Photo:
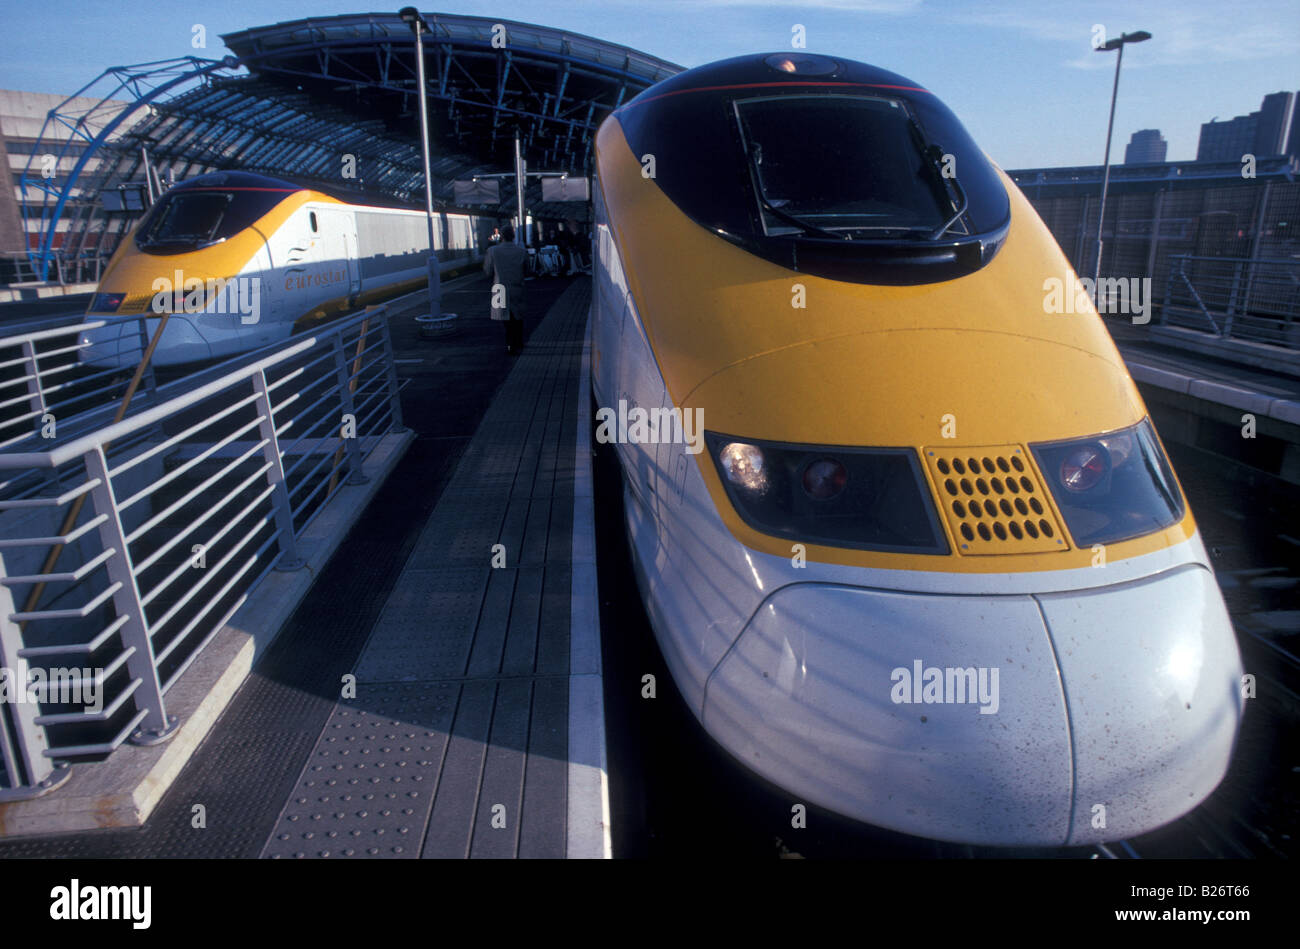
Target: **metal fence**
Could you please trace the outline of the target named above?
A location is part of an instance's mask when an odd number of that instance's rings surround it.
[[[102,405],[120,401],[131,375],[120,368],[100,368],[82,365],[78,357],[88,346],[82,335],[108,325],[104,319],[55,325],[67,317],[52,317],[22,327],[26,331],[0,338],[0,452],[20,450],[22,445],[48,441],[51,422],[55,428]],[[114,318],[121,331],[114,345],[117,356],[131,365],[138,363],[149,343],[146,322],[150,315]],[[152,403],[157,397],[157,378],[150,364],[142,378],[137,407]],[[0,478],[0,496],[13,493],[13,486]],[[6,476],[24,478],[24,473],[5,472]],[[32,480],[30,471],[24,479]]]
[[[1254,260],[1240,258],[1175,255],[1169,258],[1160,322],[1189,327],[1223,337],[1230,337],[1300,349],[1300,259]]]
[[[1159,312],[1166,302],[1171,309],[1157,319],[1210,332],[1300,349],[1300,340],[1292,328],[1296,318],[1295,278],[1300,264],[1300,181],[1241,182],[1215,187],[1180,185],[1110,193],[1106,207],[1101,277],[1151,278],[1151,298]],[[1021,186],[1078,274],[1092,274],[1100,203],[1096,195],[1082,190],[1064,194],[1048,187],[1042,195],[1031,181]]]
[[[0,475],[40,471],[42,485],[0,495],[0,676],[0,801],[42,794],[61,783],[74,763],[103,759],[126,741],[148,744],[166,739],[178,725],[165,704],[168,692],[269,570],[301,567],[296,538],[343,485],[363,481],[363,460],[387,433],[403,428],[387,311],[379,307],[344,319],[268,354],[261,350],[231,368],[186,380],[186,392],[148,407],[117,424],[0,452]]]

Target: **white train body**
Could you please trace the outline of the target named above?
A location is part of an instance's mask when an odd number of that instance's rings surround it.
[[[194,179],[169,191],[121,245],[106,270],[86,315],[88,320],[108,320],[107,326],[86,333],[81,359],[85,364],[133,366],[141,354],[140,321],[121,317],[166,313],[168,321],[152,362],[161,366],[223,358],[288,338],[294,330],[426,285],[429,277],[428,227],[424,211],[350,204],[323,193],[266,177],[236,172],[221,172]],[[481,217],[449,212],[437,215],[434,242],[440,275],[465,267],[480,258],[487,223]],[[150,337],[159,324],[152,317],[144,323]]]

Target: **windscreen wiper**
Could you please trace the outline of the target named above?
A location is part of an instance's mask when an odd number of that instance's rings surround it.
[[[945,153],[941,147],[936,144],[927,144],[923,133],[915,118],[909,116],[908,123],[916,144],[931,171],[935,173],[941,186],[947,191],[947,182],[951,181],[954,190],[958,199],[956,213],[943,224],[928,235],[928,240],[938,240],[965,215],[968,207],[968,201],[965,191],[956,177],[948,178],[943,173],[944,164],[943,157]]]
[[[777,208],[766,198],[763,190],[761,174],[758,166],[761,161],[761,146],[755,144],[746,149],[746,154],[754,184],[755,192],[761,207],[779,219],[800,229],[808,234],[814,234],[838,240],[851,240],[848,235],[834,233]]]
[[[938,240],[955,224],[965,215],[968,205],[968,201],[965,191],[955,177],[950,179],[959,199],[959,205],[954,215],[930,235],[930,240]],[[940,164],[943,158],[939,158]]]
[[[762,207],[777,218],[801,229],[806,233],[819,235],[838,240],[851,240],[850,236],[846,234],[839,234],[820,227],[781,210],[772,205],[767,199],[760,194],[759,201]]]

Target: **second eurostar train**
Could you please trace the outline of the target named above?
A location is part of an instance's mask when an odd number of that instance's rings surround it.
[[[86,333],[80,359],[85,364],[134,366],[141,352],[138,320],[119,317],[167,311],[169,319],[152,360],[162,366],[222,358],[288,338],[296,326],[318,322],[427,284],[428,230],[424,210],[356,204],[311,187],[247,172],[216,172],[193,178],[167,191],[113,255],[86,314],[87,320],[108,320],[107,326]],[[434,247],[442,274],[478,260],[495,220],[449,211],[438,215]],[[146,327],[151,334],[158,325],[150,319]]]
[[[935,96],[908,79],[867,65],[819,55],[748,56],[689,70],[651,88],[616,111],[597,132],[596,267],[592,324],[593,394],[598,407],[633,421],[617,428],[630,548],[648,615],[673,679],[707,732],[746,766],[803,801],[886,828],[937,839],[991,845],[1077,845],[1131,837],[1180,817],[1210,794],[1227,771],[1243,709],[1240,654],[1206,551],[1141,397],[1096,311],[1060,313],[1046,287],[1075,284],[1069,264],[1029,203]],[[665,434],[680,414],[703,431]]]

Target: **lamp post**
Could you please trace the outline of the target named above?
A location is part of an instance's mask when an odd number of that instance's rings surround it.
[[[433,192],[431,172],[430,147],[426,95],[427,95],[421,33],[430,29],[416,7],[405,7],[399,11],[399,16],[411,29],[415,36],[415,45],[423,168],[424,174],[429,248],[428,263],[428,279],[430,312],[424,329],[426,335],[435,335],[436,329],[446,322],[448,330],[454,325],[454,316],[443,318],[440,309],[441,292],[439,263],[436,255]]]
[[[1125,44],[1145,41],[1151,38],[1151,33],[1144,31],[1138,31],[1131,34],[1123,32],[1119,38],[1111,39],[1094,49],[1099,52],[1118,50],[1117,61],[1111,101],[1105,152],[1101,198],[1096,244],[1096,253],[1093,280],[1094,301],[1098,300],[1098,285],[1102,255],[1102,235],[1109,176],[1110,152],[1116,101],[1123,48]]]
[[[514,156],[518,226],[516,230],[516,243],[525,247],[529,245],[525,203],[526,173],[526,165],[522,156],[520,136],[517,130],[514,137]]]

